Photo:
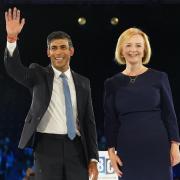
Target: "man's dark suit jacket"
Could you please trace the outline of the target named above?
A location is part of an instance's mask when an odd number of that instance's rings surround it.
[[[31,64],[29,68],[23,66],[21,62],[20,55],[17,46],[11,58],[6,47],[4,59],[6,69],[9,75],[18,82],[27,87],[30,91],[32,95],[32,102],[24,124],[24,125],[19,144],[19,148],[32,147],[34,146],[36,130],[38,125],[47,109],[50,102],[52,93],[53,85],[54,72],[51,66],[43,67],[37,64]],[[88,163],[90,159],[98,159],[97,139],[95,122],[92,104],[91,95],[90,83],[88,79],[72,71],[72,75],[74,80],[76,92],[77,100],[77,105],[78,123],[81,136],[81,140],[83,145],[87,163]]]

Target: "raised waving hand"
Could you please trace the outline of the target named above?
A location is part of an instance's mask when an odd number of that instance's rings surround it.
[[[18,37],[18,35],[21,31],[25,23],[25,19],[23,17],[21,20],[20,14],[20,10],[18,10],[15,6],[12,10],[11,7],[9,10],[5,12],[6,29],[7,33],[7,40],[10,42],[16,41]]]

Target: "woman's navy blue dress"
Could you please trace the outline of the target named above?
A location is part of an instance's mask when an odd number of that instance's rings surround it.
[[[172,180],[172,169],[170,163],[170,141],[179,141],[179,135],[177,122],[172,99],[171,91],[166,73],[152,69],[148,69],[147,71],[137,77],[134,83],[130,83],[130,77],[121,73],[115,75],[105,81],[104,109],[105,115],[105,132],[108,147],[115,147],[119,156],[123,163],[122,169],[123,175],[119,180]]]

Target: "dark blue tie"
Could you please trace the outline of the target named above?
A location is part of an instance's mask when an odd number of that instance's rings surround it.
[[[75,124],[73,116],[73,112],[72,105],[71,97],[69,87],[67,80],[67,78],[65,74],[63,72],[60,76],[62,79],[63,84],[63,88],[65,99],[66,115],[67,132],[69,138],[72,140],[74,139],[76,135]]]

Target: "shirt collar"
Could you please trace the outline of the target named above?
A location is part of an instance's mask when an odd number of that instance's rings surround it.
[[[54,67],[52,65],[52,68],[54,72],[56,78],[59,79],[59,78],[62,73],[62,72],[58,70]],[[69,67],[65,72],[63,72],[66,76],[69,80],[71,76],[71,71]]]

